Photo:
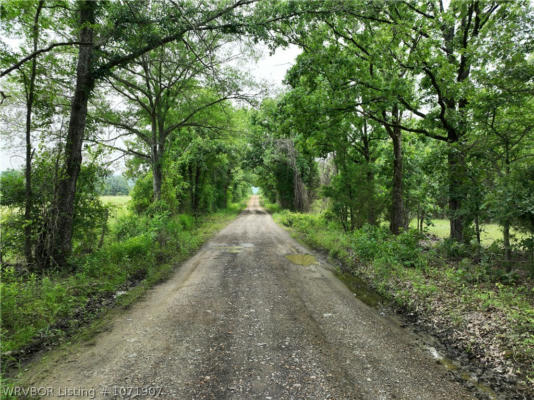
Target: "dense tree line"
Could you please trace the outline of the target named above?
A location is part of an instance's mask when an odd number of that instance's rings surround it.
[[[108,195],[112,196],[123,195],[128,195],[130,191],[131,182],[129,182],[127,178],[121,175],[109,175],[101,182],[101,186],[98,192],[102,195]]]
[[[196,213],[223,207],[243,194],[245,176],[240,168],[237,109],[230,100],[249,101],[244,77],[227,67],[219,49],[233,37],[229,33],[243,22],[245,14],[250,12],[249,1],[192,3],[160,1],[117,2],[42,0],[33,2],[2,2],[1,7],[3,37],[15,39],[15,46],[3,45],[1,52],[2,99],[3,121],[7,135],[24,135],[26,148],[23,196],[8,202],[8,195],[2,195],[2,204],[9,204],[15,212],[6,224],[25,232],[3,242],[3,252],[24,242],[25,262],[36,271],[68,266],[82,234],[94,233],[104,224],[107,215],[97,196],[102,179],[109,173],[106,155],[110,150],[128,155],[129,176],[139,182],[133,193],[137,211],[146,211],[152,203],[158,203],[157,209],[180,205],[174,212],[186,209]],[[152,187],[148,190],[142,189],[148,170],[152,176]],[[219,135],[211,145],[193,145],[213,137]],[[24,127],[16,116],[25,114]]]
[[[308,4],[291,3],[304,13],[296,20],[280,20],[266,35],[276,44],[296,43],[303,51],[285,78],[291,89],[277,102],[275,113],[263,111],[260,121],[268,120],[277,126],[268,128],[275,136],[290,139],[303,155],[331,165],[322,193],[331,200],[331,211],[346,229],[352,230],[366,224],[377,225],[385,219],[394,235],[406,229],[411,219],[416,217],[420,230],[426,216],[446,216],[450,221],[450,239],[457,243],[479,242],[482,222],[496,221],[502,226],[506,261],[511,259],[510,227],[530,231],[534,190],[531,177],[534,142],[532,113],[534,88],[533,35],[533,13],[529,2],[453,1],[447,6],[438,1],[378,2],[345,1],[334,5],[327,2]],[[284,197],[283,190],[268,182],[260,182],[266,193],[276,189],[280,200]]]
[[[128,157],[128,177],[137,180],[132,199],[139,213],[168,207],[197,214],[219,208],[242,193],[250,170],[266,195],[286,208],[306,211],[318,196],[328,197],[330,212],[349,230],[387,220],[394,235],[406,229],[413,217],[421,228],[426,217],[440,215],[450,218],[450,240],[461,244],[480,237],[481,223],[496,220],[503,228],[503,244],[508,260],[511,256],[511,228],[532,230],[532,182],[533,36],[532,9],[529,1],[501,2],[481,0],[459,1],[324,1],[154,1],[114,2],[43,0],[32,2],[2,2],[3,33],[19,42],[1,49],[2,107],[13,111],[2,114],[7,135],[22,137],[25,143],[24,196],[16,203],[26,262],[37,269],[68,265],[77,228],[95,229],[105,217],[96,197],[98,183],[106,174],[109,150]],[[228,64],[223,50],[243,37],[267,43],[272,49],[294,43],[303,50],[285,79],[291,90],[249,114],[238,107],[256,97],[254,84]]]

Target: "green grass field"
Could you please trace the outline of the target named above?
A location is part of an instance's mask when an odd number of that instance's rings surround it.
[[[481,241],[484,246],[489,246],[496,240],[502,240],[502,230],[498,224],[482,224]],[[432,225],[425,228],[428,232],[441,238],[445,238],[449,237],[449,231],[450,229],[449,220],[445,219],[432,219]],[[513,240],[517,241],[527,237],[527,235],[512,229]],[[416,221],[415,219],[410,222],[410,228],[416,228]]]
[[[120,206],[126,205],[129,202],[131,198],[130,196],[100,196],[101,201],[105,204],[110,204]]]
[[[109,222],[113,222],[115,220],[119,217],[127,215],[129,212],[127,205],[131,198],[130,196],[100,196],[101,201],[106,205],[112,206],[112,210],[111,210]]]

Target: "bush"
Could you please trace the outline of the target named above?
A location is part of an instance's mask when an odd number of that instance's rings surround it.
[[[19,206],[23,205],[25,196],[25,181],[23,171],[10,170],[1,172],[0,177],[0,206]]]
[[[467,257],[472,254],[471,250],[470,245],[464,243],[460,243],[450,238],[446,238],[448,239],[444,239],[440,245],[439,249],[447,258],[460,260],[461,259]]]
[[[370,261],[383,252],[383,243],[388,240],[389,233],[385,228],[377,227],[365,224],[361,229],[356,230],[352,233],[353,239],[351,243],[355,252],[362,261]]]
[[[20,263],[24,254],[23,248],[24,242],[23,232],[29,223],[33,254],[39,256],[39,248],[44,248],[50,241],[49,237],[55,216],[52,205],[57,194],[57,184],[60,172],[56,169],[55,158],[59,156],[52,151],[36,154],[32,171],[32,184],[33,198],[29,221],[24,220],[24,178],[22,172],[12,171],[2,174],[0,184],[1,203],[7,207],[2,222],[2,253],[4,262],[13,263]],[[82,165],[78,180],[74,207],[73,236],[73,254],[92,252],[98,243],[107,222],[108,208],[102,204],[97,193],[98,182],[104,171],[95,164]],[[35,269],[40,269],[40,265],[34,265]]]
[[[151,173],[147,173],[138,179],[137,180],[131,192],[131,198],[130,205],[135,212],[139,214],[144,212],[152,205],[153,199],[153,188],[152,177]]]
[[[420,233],[414,230],[410,230],[400,234],[389,241],[390,244],[389,249],[391,256],[400,264],[405,267],[425,268],[426,264],[426,260],[423,256],[422,251],[419,245],[419,240],[422,238]]]
[[[116,240],[120,241],[136,236],[140,235],[144,232],[147,225],[147,216],[127,215],[118,218],[112,228],[112,234]]]
[[[24,229],[23,231],[24,219],[22,213],[9,209],[7,209],[1,220],[1,231],[0,240],[1,246],[0,250],[2,254],[2,259],[5,263],[8,260],[12,262],[16,262],[20,261],[19,259],[23,253],[24,237]]]
[[[179,223],[183,230],[189,230],[193,228],[195,222],[194,217],[188,214],[180,214],[176,217]]]

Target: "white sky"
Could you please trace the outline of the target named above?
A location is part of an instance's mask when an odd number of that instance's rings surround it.
[[[270,57],[268,50],[264,50],[264,54],[258,61],[258,62],[251,66],[253,68],[251,72],[256,78],[268,81],[273,85],[273,89],[282,89],[283,85],[282,82],[288,69],[295,63],[296,58],[301,51],[297,46],[292,45],[285,49],[279,49]]]
[[[300,52],[299,48],[295,46],[291,46],[285,49],[279,49],[271,56],[267,48],[259,47],[264,50],[262,55],[257,61],[251,60],[242,63],[241,68],[248,71],[257,81],[266,81],[271,92],[271,95],[283,89],[284,86],[282,82],[288,69],[294,64],[297,56]],[[12,140],[3,136],[0,137],[0,171],[22,168],[25,162],[24,136],[24,132],[21,130],[19,140]]]

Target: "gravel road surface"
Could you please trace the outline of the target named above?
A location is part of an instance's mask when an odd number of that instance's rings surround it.
[[[109,398],[210,399],[402,399],[455,400],[473,398],[462,385],[453,381],[445,369],[404,329],[357,299],[332,273],[329,266],[322,261],[306,266],[295,264],[287,259],[288,254],[314,254],[292,239],[259,205],[257,197],[253,195],[246,210],[177,270],[171,279],[150,291],[147,296],[115,320],[111,329],[98,335],[91,344],[84,345],[34,378],[33,385],[52,388],[50,394],[58,398]]]

